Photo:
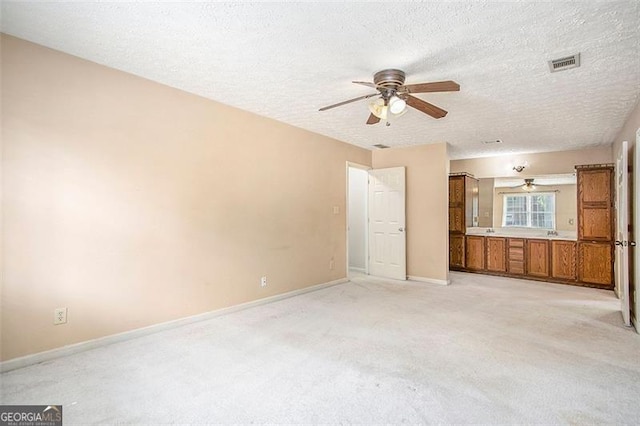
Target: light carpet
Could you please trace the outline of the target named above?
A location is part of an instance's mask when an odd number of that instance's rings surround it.
[[[609,291],[453,272],[451,286],[395,281],[356,276],[350,282],[303,295],[1,374],[1,404],[62,404],[65,424],[342,423],[535,423],[574,424],[597,423],[636,423],[640,417],[640,336],[622,324],[618,299]]]

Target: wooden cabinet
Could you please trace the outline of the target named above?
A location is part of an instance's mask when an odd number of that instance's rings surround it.
[[[612,165],[600,165],[598,166],[576,166],[577,174],[578,198],[578,256],[577,275],[580,282],[610,289],[614,288],[613,271],[613,259],[614,215],[613,202],[614,198],[613,181],[614,174]]]
[[[613,288],[613,277],[612,246],[610,243],[590,242],[578,242],[578,278],[581,282],[600,285],[604,288]]]
[[[466,268],[470,270],[485,270],[485,238],[482,236],[466,236],[465,248],[466,262]]]
[[[464,234],[465,230],[464,223],[464,213],[462,207],[449,207],[449,232]]]
[[[550,275],[549,260],[549,247],[548,240],[530,239],[526,239],[526,253],[527,275],[538,277],[547,277]]]
[[[582,167],[577,169],[578,213],[578,240],[611,241],[613,236],[613,199],[612,182],[613,171],[612,167]]]
[[[500,237],[486,237],[485,241],[486,247],[486,268],[488,271],[501,272],[507,272],[506,253],[506,238]]]
[[[453,176],[449,178],[449,232],[460,233],[466,232],[465,219],[465,176]]]
[[[507,273],[521,275],[525,274],[525,246],[524,239],[518,238],[507,238]]]
[[[449,243],[449,251],[450,267],[459,269],[464,268],[465,264],[465,236],[462,234],[450,234]]]
[[[498,237],[494,234],[465,236],[468,227],[477,226],[477,209],[478,181],[465,174],[449,176],[449,235],[450,241],[449,256],[451,269],[517,277],[610,289],[614,287],[613,261],[614,219],[614,173],[613,164],[597,165],[576,166],[577,176],[577,227],[578,241],[536,238]]]
[[[576,246],[576,242],[572,241],[556,240],[551,240],[551,277],[560,279],[572,281],[576,279],[576,261],[577,255]]]
[[[466,261],[465,234],[468,227],[477,226],[478,204],[478,180],[465,173],[449,176],[449,266],[453,269],[458,269],[466,267]]]
[[[457,233],[465,233],[468,227],[477,226],[478,206],[478,180],[466,174],[454,175],[449,177],[449,231]]]

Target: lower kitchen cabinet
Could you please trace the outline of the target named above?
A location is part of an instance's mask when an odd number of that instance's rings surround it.
[[[578,242],[578,279],[582,282],[601,285],[606,288],[613,288],[613,273],[612,246],[610,243],[590,242]]]
[[[577,256],[576,247],[576,242],[560,240],[551,240],[551,277],[566,280],[576,280],[576,260]]]
[[[465,268],[465,235],[461,234],[450,234],[449,239],[449,259],[450,267],[455,268]]]
[[[485,270],[485,238],[482,236],[466,236],[465,250],[466,260],[466,269],[473,270]]]
[[[535,277],[549,277],[550,273],[549,260],[549,240],[527,239],[526,242],[526,251],[527,275]]]
[[[502,237],[486,237],[485,241],[486,247],[486,268],[488,271],[499,272],[506,272],[507,268],[506,259],[506,238]]]
[[[525,278],[608,289],[613,289],[613,254],[612,245],[606,242],[532,238],[520,238],[474,235],[450,234],[450,265],[452,269],[506,276]]]

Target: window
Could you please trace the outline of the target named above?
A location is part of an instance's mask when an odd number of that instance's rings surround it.
[[[534,194],[505,194],[503,200],[503,212],[502,227],[520,227],[550,229],[555,229],[555,193],[536,193]]]

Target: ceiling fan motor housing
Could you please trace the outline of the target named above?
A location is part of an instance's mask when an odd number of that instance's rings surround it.
[[[378,72],[374,74],[374,83],[379,86],[391,89],[396,89],[404,84],[405,80],[405,74],[402,70],[394,69],[387,69]]]

